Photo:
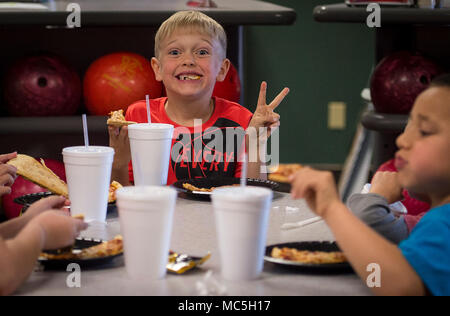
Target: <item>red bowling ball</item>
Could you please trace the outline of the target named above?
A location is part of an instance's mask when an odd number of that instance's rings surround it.
[[[413,106],[416,98],[422,91],[426,89],[432,80],[434,78],[442,73],[441,68],[431,60],[417,53],[412,53],[405,51],[400,51],[392,54],[384,58],[377,66],[371,78],[371,82],[370,87],[372,100],[375,108],[378,112],[396,114],[408,114]]]
[[[150,61],[141,55],[129,52],[117,52],[100,57],[91,64],[87,70],[83,80],[83,91],[85,104],[90,114],[97,115],[108,115],[109,112],[121,109],[126,110],[129,105],[139,100],[143,100],[147,94],[152,98],[157,98],[161,96],[162,92],[162,84],[156,80]]]
[[[17,116],[58,116],[71,115],[75,114],[80,104],[81,98],[81,81],[76,71],[62,59],[54,55],[38,55],[27,57],[19,60],[10,67],[5,76],[4,81],[4,94],[7,111],[12,115]]]

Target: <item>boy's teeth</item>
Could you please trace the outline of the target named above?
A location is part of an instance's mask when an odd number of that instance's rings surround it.
[[[196,80],[200,79],[200,76],[196,75],[184,75],[180,76],[180,79],[183,80]]]

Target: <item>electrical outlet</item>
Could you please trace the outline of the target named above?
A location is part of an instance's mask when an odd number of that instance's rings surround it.
[[[330,102],[328,105],[328,128],[332,130],[344,130],[346,127],[346,103],[342,102]]]

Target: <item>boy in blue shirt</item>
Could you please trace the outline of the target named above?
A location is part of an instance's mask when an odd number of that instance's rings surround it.
[[[450,75],[445,75],[433,81],[429,88],[418,97],[411,112],[408,124],[404,132],[397,140],[398,151],[396,155],[395,165],[398,170],[397,176],[401,187],[425,197],[431,202],[432,209],[426,214],[412,231],[410,236],[398,246],[390,242],[361,222],[340,200],[331,173],[318,171],[308,168],[303,169],[291,177],[293,198],[306,198],[309,205],[318,215],[322,216],[333,232],[337,242],[359,276],[365,281],[372,273],[368,266],[374,263],[379,265],[381,273],[381,285],[373,288],[374,293],[382,295],[450,295],[450,128]]]

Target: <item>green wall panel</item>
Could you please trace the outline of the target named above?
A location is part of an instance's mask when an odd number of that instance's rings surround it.
[[[281,117],[280,140],[280,162],[343,164],[351,146],[358,121],[364,106],[360,96],[361,90],[366,87],[374,62],[374,30],[362,24],[328,23],[316,23],[313,18],[313,8],[325,1],[271,0],[270,2],[295,9],[297,13],[297,22],[290,26],[253,26],[245,28],[245,75],[244,81],[245,95],[245,105],[254,111],[258,96],[260,82],[265,79],[268,83],[268,101],[273,99],[282,88],[288,86],[292,91],[277,110]],[[347,103],[347,127],[343,130],[329,130],[327,126],[328,106],[329,101],[339,101]],[[334,3],[342,1],[330,1],[324,3]]]

